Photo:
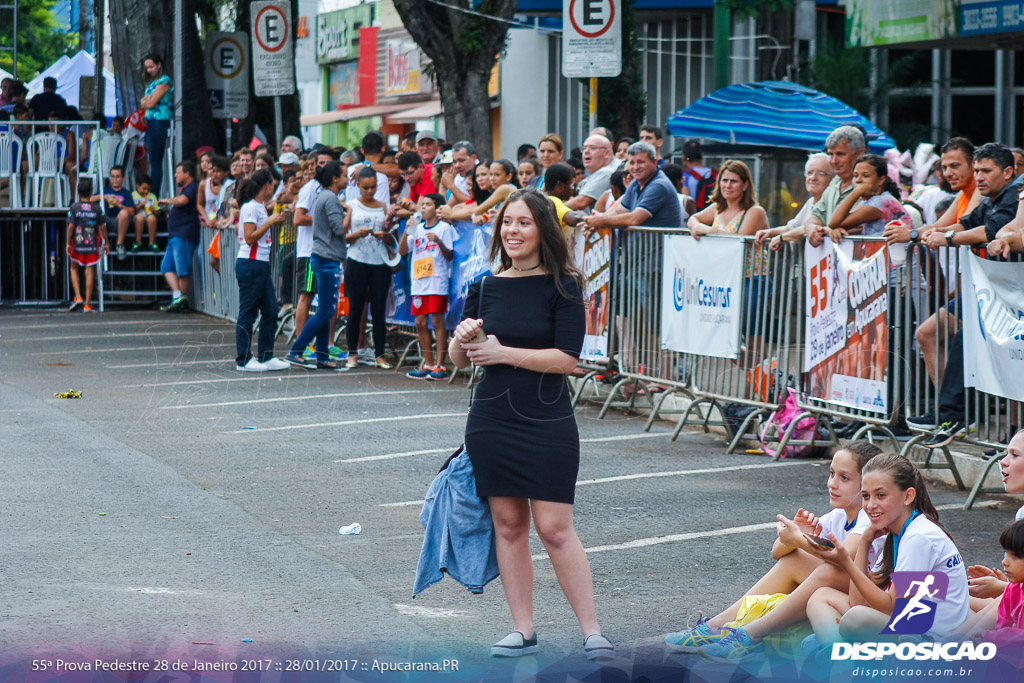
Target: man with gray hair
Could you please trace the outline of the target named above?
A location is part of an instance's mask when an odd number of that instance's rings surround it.
[[[625,228],[633,226],[648,226],[678,228],[682,226],[682,216],[679,202],[674,185],[658,166],[658,155],[653,145],[647,142],[641,141],[632,144],[627,151],[626,167],[633,179],[619,202],[603,213],[596,213],[583,219],[584,228]]]
[[[289,152],[298,155],[303,151],[302,142],[297,136],[290,135],[285,137],[280,146],[280,151],[282,155]]]
[[[589,214],[593,206],[605,191],[609,190],[611,174],[618,168],[618,160],[614,157],[612,143],[608,138],[598,134],[592,134],[585,140],[582,150],[582,161],[588,175],[580,186],[577,196],[565,203],[571,210],[584,211]]]
[[[854,168],[859,157],[866,153],[866,141],[863,132],[857,127],[846,125],[834,130],[828,137],[826,141],[830,165],[835,175],[814,207],[808,220],[806,233],[808,241],[814,246],[820,246],[828,232],[827,226],[833,213],[841,201],[849,195],[853,188],[853,176]]]
[[[478,162],[475,148],[471,142],[463,140],[455,143],[452,148],[452,166],[445,170],[441,177],[441,189],[446,190],[446,200],[449,206],[463,204],[469,200],[468,179],[469,174],[474,172]]]

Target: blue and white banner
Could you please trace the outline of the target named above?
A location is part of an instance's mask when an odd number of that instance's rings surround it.
[[[454,329],[460,320],[468,291],[470,285],[491,272],[489,252],[492,229],[491,225],[477,226],[471,222],[458,222],[453,225],[458,235],[453,246],[452,274],[449,285],[448,312],[446,316],[446,327],[450,330]],[[407,257],[402,257],[403,269],[394,275],[393,288],[388,302],[387,319],[390,324],[414,325],[415,321],[411,311],[411,279]]]
[[[1024,400],[1024,305],[1024,289],[1019,285],[1024,279],[1024,263],[997,262],[983,259],[970,252],[964,263],[963,272],[964,363],[965,386],[974,387],[987,393],[1017,400]]]
[[[708,237],[698,241],[690,236],[670,236],[665,238],[662,284],[661,347],[678,352],[733,359],[738,357],[742,299],[741,292],[744,264],[744,244],[742,240]]]

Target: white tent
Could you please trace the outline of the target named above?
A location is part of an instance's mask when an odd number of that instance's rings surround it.
[[[95,60],[90,54],[82,50],[72,57],[63,56],[27,84],[30,91],[34,93],[42,92],[44,78],[49,77],[55,78],[58,84],[57,93],[63,97],[69,105],[78,107],[80,102],[80,77],[85,76],[93,77],[95,70]],[[113,73],[104,68],[103,72],[105,85],[104,113],[108,118],[117,115],[116,86]]]

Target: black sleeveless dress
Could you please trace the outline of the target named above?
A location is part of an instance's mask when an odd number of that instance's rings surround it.
[[[476,389],[467,422],[465,441],[468,454],[473,466],[478,495],[517,497],[573,504],[579,463],[579,437],[565,374],[543,373],[500,365],[485,367],[483,377]],[[565,277],[562,285],[571,298],[560,295],[553,279],[546,275],[511,278],[487,276],[481,301],[479,281],[469,288],[463,318],[483,318],[485,333],[496,336],[504,346],[533,349],[557,348],[576,358],[580,356],[585,334],[585,315],[580,288],[572,277]]]

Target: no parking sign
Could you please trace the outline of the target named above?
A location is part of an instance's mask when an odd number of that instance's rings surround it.
[[[244,32],[229,32],[209,31],[206,38],[206,82],[211,105],[211,113],[214,118],[245,118],[248,114],[249,83],[248,56]]]
[[[621,72],[621,45],[622,31],[621,26],[622,0],[563,0],[562,75],[569,78],[617,77]]]
[[[253,62],[254,92],[256,96],[278,96],[291,95],[295,90],[292,33],[292,28],[290,24],[291,8],[289,0],[273,0],[251,3],[252,23],[251,27]]]

